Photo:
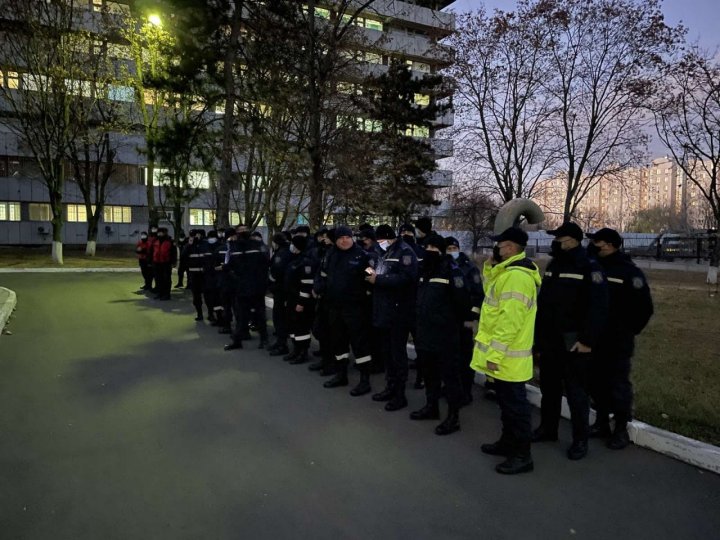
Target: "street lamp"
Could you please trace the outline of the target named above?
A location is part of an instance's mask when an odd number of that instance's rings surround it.
[[[148,16],[148,20],[150,24],[157,27],[161,27],[162,25],[162,21],[161,17],[157,14],[152,14]]]

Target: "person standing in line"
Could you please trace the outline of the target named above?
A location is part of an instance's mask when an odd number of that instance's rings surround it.
[[[609,439],[607,445],[610,449],[619,450],[628,446],[630,441],[627,425],[632,419],[633,386],[630,380],[631,360],[634,350],[634,339],[646,326],[653,314],[654,309],[649,287],[644,274],[633,262],[631,258],[620,250],[623,240],[618,232],[609,228],[603,228],[596,232],[585,234],[592,242],[587,248],[588,254],[599,262],[607,276],[609,296],[609,314],[607,324],[595,348],[591,372],[591,394],[597,411],[595,424],[590,428],[590,437],[604,437]],[[610,413],[614,417],[614,431],[610,427]]]
[[[408,375],[407,341],[414,321],[418,268],[417,257],[411,247],[397,237],[392,227],[385,224],[379,226],[376,231],[377,240],[384,253],[378,261],[376,268],[368,267],[366,280],[373,286],[373,325],[378,335],[379,352],[383,357],[386,370],[386,389],[372,396],[373,401],[386,402],[385,411],[395,411],[405,408],[408,404],[405,392]]]
[[[442,384],[448,404],[447,418],[435,428],[436,435],[447,435],[460,430],[459,412],[463,397],[461,381],[460,339],[465,317],[470,308],[465,281],[461,271],[452,258],[445,254],[446,242],[440,235],[430,234],[426,242],[425,256],[417,293],[417,331],[415,339],[418,367],[424,373],[426,392],[426,406],[410,414],[412,420],[440,419],[439,405]]]
[[[472,362],[472,368],[494,379],[497,401],[501,410],[502,434],[498,442],[481,445],[481,451],[490,455],[502,456],[507,459],[496,466],[496,472],[503,474],[515,474],[532,471],[534,467],[531,452],[531,412],[524,385],[533,377],[533,361],[532,350],[537,308],[537,289],[541,281],[537,266],[527,257],[524,251],[528,238],[525,231],[512,227],[491,239],[495,242],[492,258],[484,262],[483,273],[485,296],[481,311]]]
[[[136,251],[139,265],[143,279],[143,285],[141,288],[142,291],[149,291],[152,287],[152,269],[149,263],[149,251],[151,247],[150,243],[148,239],[148,235],[146,231],[142,231],[140,234],[140,238],[136,245]]]
[[[563,391],[564,388],[570,410],[572,429],[572,443],[566,453],[570,460],[580,460],[588,454],[589,422],[589,379],[593,350],[597,345],[606,324],[608,312],[608,299],[607,280],[600,265],[588,256],[581,244],[583,233],[577,223],[565,222],[557,229],[546,232],[555,237],[551,249],[552,259],[545,272],[539,294],[535,336],[535,354],[540,366],[541,406],[541,425],[533,432],[532,441],[557,441]]]

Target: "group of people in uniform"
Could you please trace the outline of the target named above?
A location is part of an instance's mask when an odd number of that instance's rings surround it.
[[[551,258],[544,275],[525,252],[529,235],[514,226],[494,237],[493,255],[480,268],[460,248],[459,239],[434,232],[430,218],[423,217],[396,230],[390,225],[324,228],[312,235],[307,225],[274,235],[268,247],[259,234],[242,225],[222,231],[192,230],[178,258],[185,267],[198,322],[207,319],[232,338],[224,350],[242,349],[254,331],[259,335],[259,348],[294,365],[309,363],[309,369],[327,378],[322,385],[329,390],[353,385],[349,395],[356,397],[368,394],[390,412],[406,408],[409,372],[408,341],[415,347],[416,388],[425,388],[426,405],[410,413],[411,420],[441,420],[441,402],[447,402],[445,417],[434,428],[436,435],[448,435],[460,430],[460,410],[472,402],[475,373],[484,373],[486,389],[495,396],[501,410],[502,432],[497,442],[481,445],[482,452],[505,458],[495,469],[504,475],[533,471],[531,443],[557,441],[562,397],[565,392],[571,413],[572,443],[566,453],[572,461],[587,456],[589,437],[604,438],[609,448],[622,449],[630,443],[627,426],[632,417],[632,390],[630,372],[635,336],[645,327],[654,309],[645,275],[622,250],[621,234],[608,228],[584,235],[579,225],[569,222],[547,232],[553,236]],[[154,276],[158,300],[169,298],[169,272],[175,261],[167,252],[168,232],[160,228],[138,241],[138,257],[145,281],[142,289],[151,290]],[[525,384],[534,377],[533,367],[538,365],[542,397],[541,424],[533,431]],[[271,343],[266,317],[266,295],[272,297],[273,339]],[[384,373],[384,387],[373,393],[372,374]],[[595,424],[588,425],[591,399],[597,411]],[[319,351],[309,353],[312,337],[319,343]]]

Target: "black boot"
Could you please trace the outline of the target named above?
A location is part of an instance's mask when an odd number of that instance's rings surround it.
[[[381,402],[390,401],[393,397],[394,393],[394,389],[392,385],[388,383],[385,389],[380,392],[373,395],[372,398],[373,401]]]
[[[309,371],[319,371],[323,369],[324,364],[325,363],[321,360],[314,362],[309,365],[308,368]]]
[[[285,340],[281,341],[278,341],[274,347],[269,351],[270,356],[283,356],[288,354],[289,350],[287,344]]]
[[[224,350],[226,351],[238,349],[242,349],[243,347],[242,342],[240,341],[234,341],[224,346]]]
[[[579,440],[577,441],[573,441],[572,445],[568,448],[567,453],[568,459],[573,460],[579,460],[583,458],[587,455],[588,451],[588,444],[587,440]]]
[[[334,388],[343,386],[347,386],[349,383],[347,375],[347,360],[338,361],[337,372],[333,378],[323,383],[324,388]]]
[[[428,402],[425,406],[420,409],[416,411],[411,412],[410,419],[415,420],[437,420],[440,416],[439,407],[437,402],[432,403]]]
[[[296,365],[302,364],[308,362],[308,347],[309,343],[305,345],[298,345],[298,352],[295,357],[289,360],[289,364]]]
[[[207,319],[211,324],[211,325],[215,325],[217,323],[217,319],[213,310],[209,310],[208,316]]]
[[[267,333],[260,335],[260,343],[259,341],[258,349],[265,349],[268,347],[269,343]]]
[[[360,364],[356,367],[358,367],[361,377],[359,383],[350,391],[350,395],[355,397],[364,395],[371,392],[370,377],[370,366],[367,364]]]
[[[610,428],[609,418],[605,416],[598,415],[594,424],[590,427],[589,434],[590,438],[607,438],[611,436],[612,432]]]
[[[447,418],[440,424],[435,428],[435,433],[438,435],[448,435],[460,430],[459,417],[459,413],[457,408],[451,408],[448,413]]]
[[[195,321],[197,321],[199,322],[204,320],[203,315],[202,308],[196,308],[196,316]]]
[[[629,434],[627,430],[627,424],[624,422],[620,422],[616,421],[615,429],[607,444],[607,447],[614,450],[619,450],[623,449],[629,445],[631,441],[630,442]]]
[[[295,359],[295,358],[300,352],[300,348],[299,348],[297,343],[293,341],[293,350],[285,355],[284,357],[283,355],[283,361],[289,362]]]
[[[531,437],[531,441],[535,443],[535,442],[556,441],[558,440],[557,430],[552,431],[546,428],[541,424],[538,428],[533,431]]]
[[[408,406],[408,402],[405,393],[405,384],[398,384],[394,389],[394,393],[392,398],[387,402],[385,406],[385,410],[390,412],[400,410]]]
[[[534,471],[534,466],[530,450],[530,446],[529,443],[523,445],[515,450],[508,456],[507,460],[501,463],[496,466],[496,471],[501,474],[511,475]]]
[[[481,445],[481,451],[486,454],[490,455],[510,457],[513,452],[512,445],[501,437],[499,440],[494,443],[487,443]]]

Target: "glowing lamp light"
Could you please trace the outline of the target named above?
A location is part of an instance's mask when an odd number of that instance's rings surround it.
[[[159,27],[162,25],[162,21],[160,16],[156,14],[152,14],[148,16],[148,19],[149,23],[155,26]]]

